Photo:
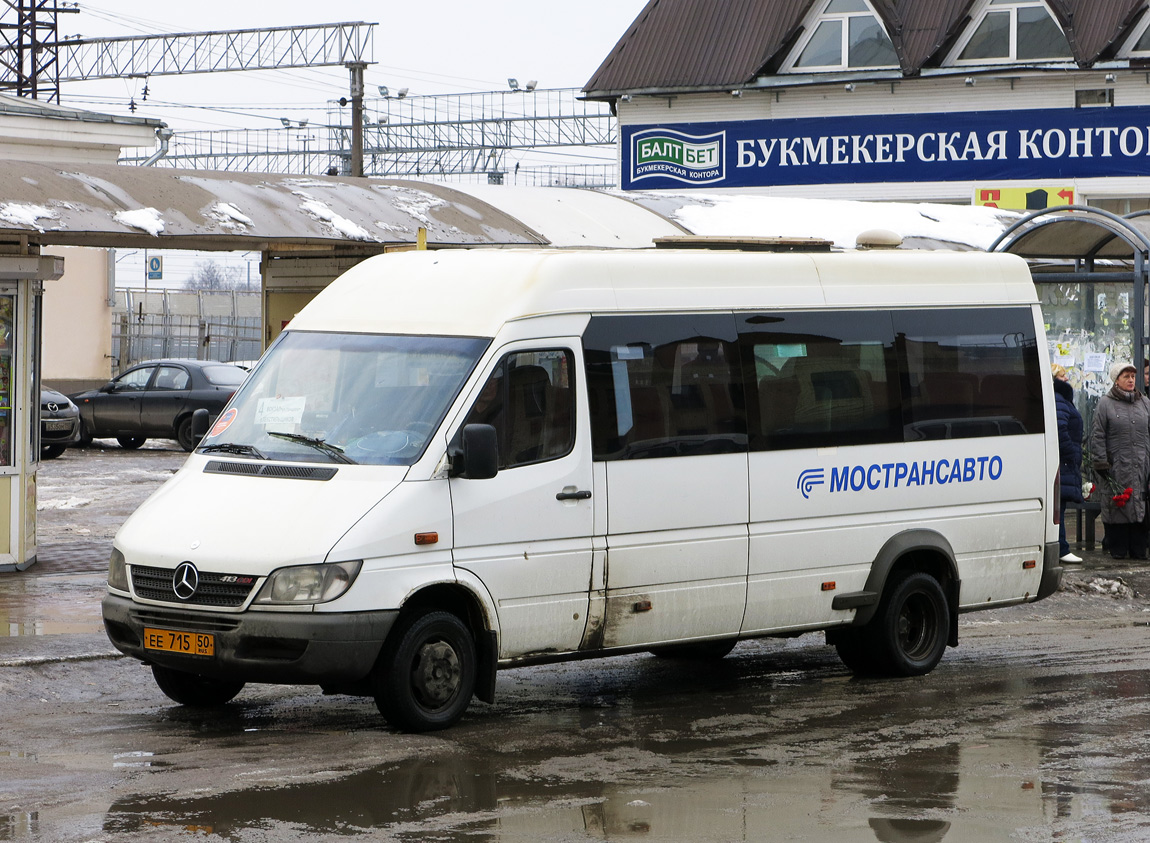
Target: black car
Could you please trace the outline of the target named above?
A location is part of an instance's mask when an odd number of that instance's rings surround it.
[[[186,359],[166,359],[141,362],[98,389],[75,394],[70,397],[79,408],[81,423],[80,443],[87,446],[93,438],[114,437],[123,448],[137,449],[149,438],[176,439],[184,450],[191,451],[197,444],[191,430],[192,413],[197,409],[206,408],[212,418],[218,415],[247,375],[246,371],[230,364]]]
[[[77,443],[80,438],[79,410],[67,396],[43,384],[40,392],[41,409],[40,422],[41,438],[41,459],[53,459],[63,454],[69,444]]]

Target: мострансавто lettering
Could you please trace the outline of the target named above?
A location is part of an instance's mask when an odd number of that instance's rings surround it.
[[[1002,476],[1003,462],[1000,456],[981,456],[950,460],[943,458],[936,460],[909,463],[901,462],[857,466],[831,467],[830,492],[873,490],[906,486],[941,485],[989,480],[997,480]]]

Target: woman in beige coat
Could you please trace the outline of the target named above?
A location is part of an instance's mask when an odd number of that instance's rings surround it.
[[[1147,551],[1147,484],[1150,479],[1150,401],[1137,389],[1138,371],[1131,362],[1118,362],[1109,369],[1113,386],[1099,401],[1095,411],[1090,439],[1090,448],[1094,471],[1098,475],[1102,520],[1104,524],[1108,550],[1114,558],[1145,558]]]

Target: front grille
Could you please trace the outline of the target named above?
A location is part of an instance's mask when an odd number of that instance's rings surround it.
[[[189,600],[179,600],[173,589],[173,569],[138,566],[131,566],[133,587],[137,598],[188,605],[211,606],[225,608],[239,608],[245,603],[258,578],[252,575],[233,575],[199,571],[199,583],[195,593]]]
[[[166,610],[158,610],[139,609],[131,611],[133,616],[141,625],[147,626],[173,628],[195,632],[222,633],[233,631],[240,626],[242,616],[223,617],[215,616],[207,616],[189,613],[176,613]]]

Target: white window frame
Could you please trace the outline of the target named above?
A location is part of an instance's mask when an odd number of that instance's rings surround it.
[[[974,16],[963,37],[959,40],[944,64],[956,66],[969,66],[1018,63],[1018,16],[1017,11],[1021,8],[1041,8],[1051,19],[1065,38],[1065,32],[1047,4],[1041,0],[1016,0],[1006,3],[995,3],[991,0],[985,0],[980,11]],[[987,17],[993,13],[1008,13],[1010,17],[1010,32],[1008,40],[1008,56],[971,59],[963,59],[959,58]],[[1073,57],[1069,55],[1060,57],[1052,57],[1024,60],[1028,62],[1073,62]]]
[[[809,17],[805,26],[806,32],[784,63],[780,72],[785,73],[816,73],[832,71],[897,69],[900,65],[896,62],[888,65],[877,65],[861,67],[849,65],[849,19],[868,16],[874,20],[887,36],[888,40],[893,44],[882,20],[875,12],[869,0],[862,0],[868,11],[848,12],[826,12],[832,0],[826,0],[815,8],[820,10]],[[823,65],[798,67],[797,63],[822,23],[831,20],[841,21],[840,42],[840,63],[836,65]]]
[[[1135,27],[1131,35],[1125,42],[1118,52],[1116,57],[1125,58],[1143,58],[1150,57],[1150,49],[1136,50],[1135,47],[1150,27],[1150,15],[1144,15],[1142,20]]]

